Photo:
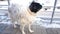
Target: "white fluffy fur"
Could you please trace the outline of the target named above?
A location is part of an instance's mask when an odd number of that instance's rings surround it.
[[[31,25],[32,25],[32,23],[36,20],[36,16],[37,14],[30,11],[30,9],[28,8],[27,4],[29,4],[28,2],[24,7],[24,1],[22,5],[16,2],[14,3],[14,0],[13,3],[11,3],[11,5],[9,6],[9,15],[10,15],[10,17],[13,24],[14,24],[14,27],[16,27],[15,23],[18,23],[20,25],[20,28],[22,32],[22,34],[25,34],[25,32],[24,32],[24,28],[26,25],[28,25],[28,28],[29,30],[32,33],[32,32],[35,32],[33,30],[31,30]],[[15,3],[17,3],[15,4]],[[18,1],[18,0],[17,0]],[[27,0],[26,1],[27,1]],[[26,3],[26,2],[25,2]],[[23,5],[23,6],[22,6]],[[41,10],[40,10],[41,11]]]
[[[35,32],[31,30],[31,27],[32,23],[36,20],[36,16],[35,18],[36,14],[32,13],[29,9],[30,8],[21,7],[21,10],[19,6],[19,8],[15,5],[11,5],[13,6],[9,7],[9,13],[11,20],[14,25],[14,27],[16,27],[15,23],[19,24],[20,26],[20,28],[22,32],[22,34],[25,34],[24,29],[25,26],[28,25],[30,33],[31,32]]]

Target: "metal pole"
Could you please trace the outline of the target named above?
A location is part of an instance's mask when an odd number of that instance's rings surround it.
[[[8,0],[8,6],[10,6],[10,0]]]
[[[57,1],[58,0],[55,0],[54,5],[54,6],[53,10],[51,19],[50,24],[52,23],[54,14],[56,5]]]
[[[9,13],[10,2],[10,0],[8,0],[8,11]]]
[[[8,0],[8,10],[9,12],[10,1],[11,0]]]

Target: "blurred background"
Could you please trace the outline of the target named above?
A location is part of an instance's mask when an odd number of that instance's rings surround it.
[[[35,27],[31,27],[36,29],[33,29],[38,32],[36,33],[32,33],[35,34],[60,34],[60,0],[34,0],[42,4],[43,6],[44,8],[45,6],[46,11],[43,12],[38,14],[37,19],[37,21],[32,25],[35,25]],[[11,23],[10,18],[8,15],[8,6],[11,1],[9,0],[0,0],[0,24],[2,24],[0,27],[0,33],[2,34],[6,34],[7,32],[5,33],[1,32],[5,29],[4,28],[8,27],[6,26],[12,24]],[[10,32],[10,33],[9,33],[7,34],[10,34],[11,33],[10,30],[8,31]],[[40,28],[37,30],[38,27],[40,27],[42,28]],[[36,26],[37,24],[39,26]],[[5,25],[4,26],[4,24],[5,24]],[[6,25],[6,24],[7,24],[8,25]],[[41,27],[41,26],[42,26],[43,27]],[[44,29],[43,30],[43,28],[44,28]]]

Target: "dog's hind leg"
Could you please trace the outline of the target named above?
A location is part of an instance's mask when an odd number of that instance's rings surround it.
[[[28,28],[29,26],[29,32],[32,32],[30,33],[35,32],[31,29],[31,25],[33,24],[29,24]]]
[[[22,34],[25,34],[24,29],[25,25],[20,25],[20,27]]]
[[[13,23],[13,27],[16,28],[17,27],[15,23]]]
[[[16,22],[14,22],[13,26],[14,24],[14,28],[17,28],[16,24],[18,23]]]
[[[13,28],[16,28],[17,27],[14,20],[11,20],[12,24],[13,24]]]

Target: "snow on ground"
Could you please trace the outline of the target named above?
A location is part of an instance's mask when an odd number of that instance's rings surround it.
[[[60,24],[40,24],[40,26],[47,28],[60,28]]]

